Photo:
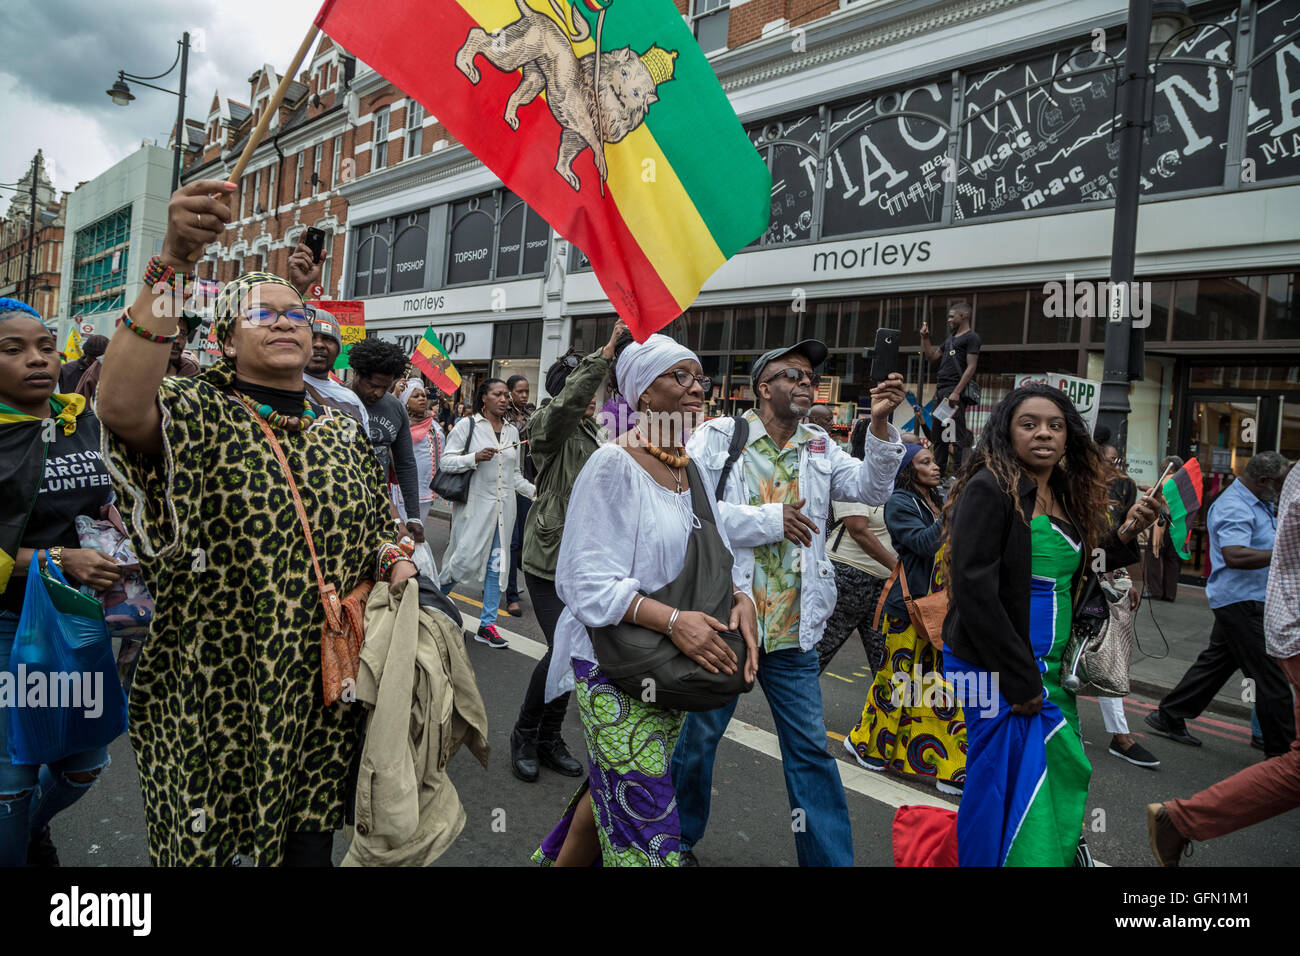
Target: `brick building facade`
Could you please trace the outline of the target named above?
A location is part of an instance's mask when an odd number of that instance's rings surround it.
[[[67,194],[56,192],[46,172],[42,154],[38,152],[36,202],[37,229],[34,238],[31,233],[31,166],[18,183],[6,216],[0,218],[0,296],[18,298],[33,306],[45,319],[57,319],[59,307],[59,292]]]

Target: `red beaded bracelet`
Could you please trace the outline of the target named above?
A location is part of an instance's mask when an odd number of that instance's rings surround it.
[[[159,335],[142,328],[131,319],[128,308],[124,310],[119,322],[134,334],[151,342],[162,344],[170,344],[175,340],[176,334],[168,336]]]

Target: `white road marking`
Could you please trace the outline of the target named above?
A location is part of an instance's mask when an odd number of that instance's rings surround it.
[[[845,787],[872,800],[895,808],[905,805],[931,806],[955,810],[958,805],[937,794],[931,795],[907,786],[885,774],[868,771],[852,763],[837,759],[836,762]],[[733,717],[724,736],[734,742],[781,762],[780,746],[777,735]],[[545,655],[546,645],[542,642],[498,626],[498,632],[510,642],[508,648],[538,661]],[[463,627],[477,630],[478,616],[463,613]],[[1107,866],[1093,857],[1097,866]]]

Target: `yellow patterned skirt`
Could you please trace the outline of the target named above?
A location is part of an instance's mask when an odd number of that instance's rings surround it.
[[[964,714],[951,685],[945,678],[942,654],[925,639],[918,637],[910,622],[885,616],[882,625],[886,640],[886,663],[876,672],[860,720],[846,741],[864,762],[900,772],[960,784],[964,781],[967,743]]]

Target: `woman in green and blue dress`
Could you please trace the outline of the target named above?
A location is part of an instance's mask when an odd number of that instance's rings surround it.
[[[1059,673],[1077,598],[1099,552],[1104,552],[1107,567],[1120,567],[1136,560],[1135,537],[1157,514],[1149,501],[1135,503],[1119,529],[1110,524],[1105,470],[1100,453],[1079,413],[1063,392],[1049,386],[1037,385],[1014,390],[994,409],[973,457],[959,475],[949,498],[947,536],[950,607],[943,631],[946,670],[964,707],[968,742],[965,794],[955,822],[959,865],[994,866],[1046,866],[1091,865],[1082,833],[1091,768],[1083,749],[1074,697],[1061,687]]]

